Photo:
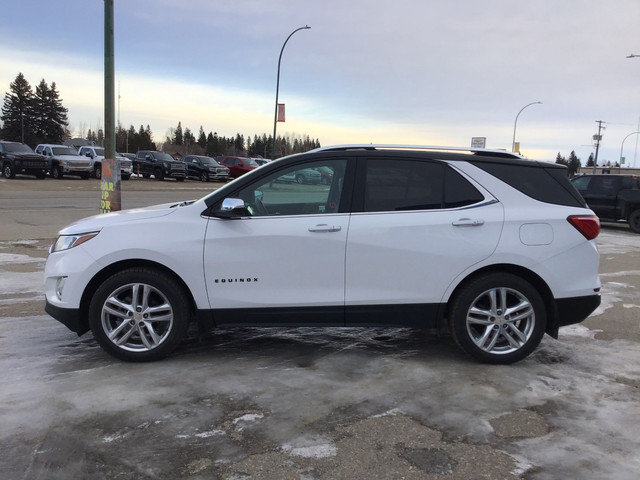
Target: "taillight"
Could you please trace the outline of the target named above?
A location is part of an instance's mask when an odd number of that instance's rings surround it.
[[[600,225],[599,218],[594,215],[572,215],[567,217],[567,221],[572,225],[588,240],[595,239],[599,235],[600,231]]]

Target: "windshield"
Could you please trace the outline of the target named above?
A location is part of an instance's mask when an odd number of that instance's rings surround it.
[[[162,152],[156,152],[154,155],[157,160],[166,161],[175,161],[173,157],[172,158],[169,154]]]
[[[260,165],[252,158],[243,158],[242,160],[245,165],[257,167]]]
[[[5,143],[7,144],[2,144],[5,152],[30,153],[33,153],[33,151],[28,145],[19,143]]]
[[[214,159],[210,157],[202,156],[198,156],[199,160],[205,165],[210,165],[217,166],[219,165],[217,161]]]
[[[95,152],[95,154],[99,156],[103,156],[105,155],[105,151],[104,148],[94,148]]]
[[[52,147],[52,151],[53,155],[78,155],[78,151],[75,148],[71,147]]]

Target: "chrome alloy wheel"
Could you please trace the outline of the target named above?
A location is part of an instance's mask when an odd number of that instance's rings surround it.
[[[466,315],[466,326],[468,334],[477,347],[488,353],[501,355],[511,353],[520,349],[528,342],[534,331],[536,321],[534,309],[530,301],[521,293],[513,289],[502,287],[487,290],[476,297]]]
[[[173,308],[165,295],[158,289],[150,285],[142,283],[131,283],[119,287],[108,296],[101,310],[101,319],[102,327],[109,340],[116,346],[121,349],[132,352],[143,352],[152,350],[162,344],[171,333],[174,320]]]

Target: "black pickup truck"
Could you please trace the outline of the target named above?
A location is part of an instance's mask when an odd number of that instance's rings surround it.
[[[608,175],[583,175],[572,178],[571,182],[582,195],[589,206],[602,221],[626,221],[633,232],[640,233],[640,176],[607,174]]]
[[[142,174],[144,178],[149,178],[152,174],[155,179],[161,181],[167,178],[174,178],[178,181],[184,181],[187,176],[187,171],[186,166],[183,162],[176,160],[168,154],[163,152],[146,150],[142,151],[138,151],[134,165],[134,172],[138,171]]]
[[[35,153],[28,145],[17,142],[0,141],[0,164],[2,168],[2,172],[6,178],[13,179],[16,174],[34,175],[39,179],[45,178],[47,172],[50,168],[50,162],[45,156]]]

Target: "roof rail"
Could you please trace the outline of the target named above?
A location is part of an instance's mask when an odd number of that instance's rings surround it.
[[[347,144],[345,145],[339,145],[323,147],[313,150],[313,152],[332,151],[361,150],[374,150],[385,149],[408,150],[420,150],[450,152],[468,152],[480,155],[489,155],[522,159],[523,157],[515,153],[509,152],[505,150],[497,150],[467,147],[432,146],[420,145],[383,144]]]

